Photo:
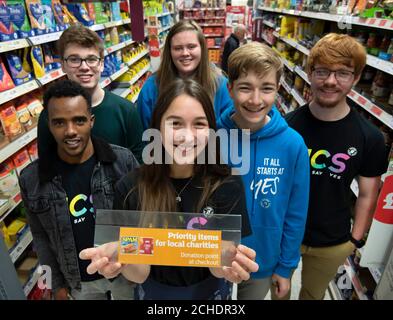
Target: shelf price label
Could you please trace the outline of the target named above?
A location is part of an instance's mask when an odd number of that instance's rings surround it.
[[[365,107],[366,107],[367,101],[366,99],[359,95],[357,98],[358,103]]]
[[[381,116],[383,112],[382,110],[374,105],[372,105],[370,111],[376,115],[379,116]]]
[[[101,84],[102,89],[104,87],[105,87],[110,84],[111,80],[112,79],[108,78],[104,80]]]

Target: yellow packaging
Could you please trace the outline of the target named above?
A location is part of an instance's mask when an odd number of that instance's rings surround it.
[[[119,43],[119,37],[118,32],[116,27],[112,27],[114,28],[111,28],[109,33],[110,35],[110,40],[113,46],[114,45],[115,45]]]
[[[23,70],[27,73],[32,73],[31,67],[28,61],[28,59],[30,47],[25,47],[23,53],[22,66]]]
[[[4,240],[7,248],[10,249],[14,244],[14,243],[11,239],[9,235],[8,229],[3,221],[1,221],[0,224],[0,233],[4,234],[3,235]]]
[[[16,241],[18,232],[26,225],[26,222],[18,218],[18,219],[13,220],[9,226],[7,227],[9,236],[12,241]]]
[[[36,78],[42,78],[45,74],[44,62],[42,50],[40,46],[32,46],[30,54],[34,72]]]

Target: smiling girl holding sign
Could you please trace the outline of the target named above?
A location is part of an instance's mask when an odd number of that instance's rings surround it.
[[[242,214],[242,237],[251,234],[245,201],[244,190],[240,176],[232,176],[228,167],[219,163],[220,156],[217,149],[215,164],[207,164],[209,145],[209,129],[216,130],[214,111],[211,100],[205,90],[195,80],[174,80],[158,99],[152,118],[152,128],[160,131],[162,139],[159,150],[153,149],[153,159],[170,158],[170,164],[162,164],[157,161],[142,166],[129,174],[117,183],[117,199],[115,203],[115,209],[163,212],[193,212],[215,214]],[[123,265],[111,259],[117,254],[117,242],[81,251],[81,258],[92,260],[87,272],[99,272],[109,279],[121,273],[131,281],[141,283],[137,295],[142,299],[229,299],[231,294],[229,281],[236,283],[249,279],[250,273],[258,271],[258,266],[255,262],[255,251],[242,245],[237,245],[230,267],[205,268],[199,267],[183,267],[147,265]],[[196,158],[205,157],[202,165]]]

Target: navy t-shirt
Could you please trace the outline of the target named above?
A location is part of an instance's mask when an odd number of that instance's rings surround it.
[[[322,121],[313,116],[308,105],[304,105],[286,116],[286,120],[291,127],[301,134],[308,148],[310,160],[310,190],[309,207],[305,234],[303,243],[306,245],[320,247],[337,245],[350,240],[351,222],[351,194],[350,185],[355,176],[374,177],[382,175],[387,170],[387,153],[382,134],[375,126],[353,109],[342,119],[335,121]]]
[[[61,177],[63,187],[67,195],[67,200],[69,208],[70,220],[72,227],[78,258],[79,268],[82,281],[94,281],[103,277],[97,273],[92,275],[87,273],[86,269],[91,261],[79,259],[79,252],[84,249],[94,247],[95,213],[93,206],[91,191],[91,180],[93,171],[96,164],[96,159],[94,155],[81,164],[69,164],[59,159],[57,163],[57,170]]]

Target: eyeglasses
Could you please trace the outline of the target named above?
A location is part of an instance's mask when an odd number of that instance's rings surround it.
[[[69,56],[71,57],[65,58],[63,59],[69,67],[77,68],[81,66],[83,61],[90,67],[96,67],[100,64],[101,58],[96,56],[90,56],[84,59],[79,57],[73,56]]]
[[[325,80],[329,78],[332,72],[335,76],[335,79],[339,82],[343,83],[351,81],[353,77],[354,73],[354,72],[346,70],[338,70],[334,71],[327,69],[321,68],[317,68],[319,69],[313,69],[314,76],[319,80]]]

